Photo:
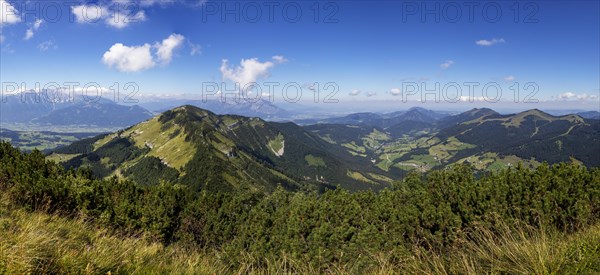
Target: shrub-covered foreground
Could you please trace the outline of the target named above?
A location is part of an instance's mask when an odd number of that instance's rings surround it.
[[[382,274],[435,274],[454,273],[463,274],[500,273],[523,274],[573,274],[582,273],[586,274],[600,272],[600,226],[592,226],[574,234],[566,235],[555,231],[548,233],[540,229],[526,228],[509,229],[503,227],[500,232],[493,233],[488,230],[477,231],[472,239],[450,253],[441,253],[415,247],[411,254],[398,259],[392,255],[381,252],[363,256],[345,263],[332,263],[316,269],[314,264],[292,259],[288,255],[259,259],[246,253],[239,253],[239,264],[234,267],[222,261],[222,253],[217,251],[206,253],[177,245],[166,246],[152,241],[143,236],[125,237],[78,219],[72,219],[42,213],[11,209],[4,203],[0,208],[0,274],[48,273],[59,274],[69,273],[106,274],[110,271],[114,274],[225,274],[229,273],[246,274],[250,273],[269,274],[297,273]],[[371,262],[367,267],[361,267],[361,261]]]
[[[600,171],[587,169],[573,164],[543,165],[535,170],[515,168],[475,179],[469,167],[459,166],[431,173],[426,180],[415,175],[395,184],[393,188],[376,193],[368,192],[349,193],[343,190],[329,191],[323,194],[291,193],[279,189],[272,194],[191,192],[185,187],[164,183],[153,186],[140,186],[130,182],[115,180],[95,181],[88,171],[64,171],[59,165],[46,161],[41,153],[23,154],[6,143],[0,143],[0,189],[3,205],[0,209],[0,272],[124,272],[170,271],[188,273],[257,272],[279,273],[283,272],[386,273],[393,271],[417,273],[476,273],[480,272],[551,273],[600,272],[600,228],[597,224],[600,216]]]

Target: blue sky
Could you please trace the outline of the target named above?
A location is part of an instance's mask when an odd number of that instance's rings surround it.
[[[108,88],[116,82],[121,86],[129,82],[138,83],[141,94],[200,94],[204,82],[262,82],[298,83],[303,86],[305,99],[310,98],[307,83],[335,83],[340,87],[336,97],[341,103],[356,104],[365,101],[380,101],[401,100],[407,82],[425,83],[428,90],[454,82],[463,87],[462,95],[468,95],[464,82],[497,83],[502,87],[502,100],[514,100],[511,86],[518,81],[521,91],[519,97],[521,102],[527,93],[524,89],[525,83],[533,82],[540,88],[533,98],[543,101],[569,102],[569,106],[583,106],[597,109],[600,90],[600,8],[598,1],[490,2],[481,2],[470,8],[467,2],[419,1],[354,1],[332,2],[315,1],[285,2],[278,1],[271,18],[268,4],[275,2],[223,1],[108,0],[102,1],[26,1],[2,0],[1,82],[27,83],[27,88],[34,88],[34,83],[94,82]],[[474,101],[482,101],[482,89],[475,89]],[[241,9],[225,15],[225,9],[235,9],[236,5]],[[420,99],[417,95],[404,95],[410,100]],[[425,9],[434,9],[438,9],[431,14],[423,13]],[[257,6],[262,14],[254,21]],[[55,16],[57,6],[61,6],[60,17]],[[302,14],[293,22],[298,7]],[[457,9],[462,15],[455,17]]]

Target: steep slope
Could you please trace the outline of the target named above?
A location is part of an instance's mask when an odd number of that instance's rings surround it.
[[[437,124],[439,128],[446,128],[454,126],[459,124],[477,119],[480,119],[486,117],[493,117],[500,116],[500,114],[493,110],[488,108],[475,108],[468,111],[455,115],[446,117],[440,120]]]
[[[490,109],[483,108],[470,110],[460,114],[442,118],[432,123],[423,120],[419,112],[395,113],[396,118],[404,116],[411,119],[386,128],[379,128],[371,126],[335,125],[314,125],[305,127],[332,144],[342,147],[357,157],[368,158],[379,168],[389,174],[403,176],[406,170],[418,170],[422,172],[440,168],[452,163],[469,162],[478,170],[497,170],[521,162],[529,166],[535,166],[544,161],[552,163],[567,161],[580,162],[587,166],[600,166],[600,121],[584,119],[576,115],[553,116],[536,109],[510,115],[502,115]]]
[[[562,161],[568,161],[572,158],[583,162],[587,165],[594,166],[600,165],[600,122],[592,120],[586,120],[576,115],[569,115],[557,117],[550,115],[539,110],[535,109],[516,114],[505,116],[487,116],[481,119],[472,120],[456,126],[442,130],[437,136],[441,139],[455,137],[462,142],[477,145],[477,149],[471,150],[482,152],[497,152],[504,155],[515,155],[521,158],[528,159],[534,158],[539,161],[547,161],[552,163]]]
[[[411,107],[408,111],[404,112],[396,112],[385,115],[386,118],[391,119],[395,119],[398,121],[412,121],[432,123],[436,121],[444,118],[448,116],[444,113],[434,111],[419,107]],[[389,125],[394,125],[393,120]]]
[[[128,178],[143,184],[153,184],[161,180],[186,184],[198,189],[221,190],[247,190],[272,191],[278,184],[292,190],[299,189],[320,190],[338,185],[353,190],[385,187],[385,181],[365,175],[357,177],[355,173],[368,162],[364,160],[354,158],[345,151],[333,148],[326,142],[292,123],[274,123],[255,118],[228,115],[218,116],[211,112],[191,106],[184,106],[166,112],[152,119],[111,135],[102,136],[58,150],[56,154],[78,155],[64,164],[68,167],[88,166],[97,174],[103,176],[115,175]]]
[[[496,169],[512,165],[522,162],[534,166],[544,161],[551,163],[570,161],[580,162],[587,166],[600,166],[600,122],[595,120],[587,120],[575,115],[569,115],[556,117],[535,109],[511,115],[500,115],[490,110],[483,110],[479,109],[466,112],[450,119],[456,122],[464,121],[442,129],[435,135],[427,139],[426,143],[396,160],[401,163],[410,162],[423,167],[427,170],[434,167],[456,162],[469,162],[479,169]]]

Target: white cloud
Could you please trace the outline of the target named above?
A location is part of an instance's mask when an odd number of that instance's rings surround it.
[[[587,100],[594,99],[597,97],[593,95],[589,95],[585,93],[583,94],[581,94],[577,96],[577,99],[580,100]]]
[[[576,94],[575,94],[571,92],[566,92],[561,94],[560,93],[559,98],[564,100],[569,99],[576,97]]]
[[[285,63],[288,61],[285,57],[280,55],[275,55],[277,56],[273,56],[272,58],[276,64],[280,64]]]
[[[398,88],[392,88],[390,91],[391,94],[395,96],[400,95],[402,94],[401,90]]]
[[[27,28],[26,33],[24,37],[24,40],[28,40],[32,38],[34,34],[32,29],[30,29],[32,28],[28,29]]]
[[[126,28],[130,23],[142,22],[146,20],[146,13],[142,10],[135,13],[127,11],[127,9],[130,4],[125,0],[117,0],[112,3],[113,5],[104,6],[98,5],[80,5],[71,7],[71,11],[74,16],[77,23],[96,23],[103,19],[105,24],[118,29]],[[128,4],[123,7],[119,6],[122,4]]]
[[[256,81],[260,78],[265,78],[269,76],[269,70],[274,67],[275,63],[268,61],[264,62],[260,62],[257,58],[252,58],[250,59],[242,59],[239,66],[234,68],[230,67],[228,60],[224,59],[220,68],[222,75],[223,79],[232,81],[239,84],[242,89],[248,84]]]
[[[450,60],[449,60],[445,62],[441,64],[440,63],[440,67],[443,69],[447,69],[454,64],[454,61]]]
[[[21,22],[21,18],[17,9],[8,2],[4,0],[0,0],[0,44],[1,44],[5,41],[5,37],[6,36],[2,35],[2,30],[3,26],[7,25],[14,24]],[[5,51],[5,49],[2,50]]]
[[[598,99],[598,96],[596,95],[589,95],[585,93],[581,94],[576,94],[572,92],[567,92],[560,94],[558,97],[558,99],[563,100],[568,100],[575,99],[584,101],[587,100],[594,100]]]
[[[121,29],[126,27],[133,23],[146,21],[146,14],[143,9],[156,5],[166,7],[172,4],[180,4],[192,7],[199,7],[205,4],[207,0],[102,0],[99,4],[77,5],[71,7],[71,11],[74,16],[77,23],[93,23],[102,22],[114,28]]]
[[[43,52],[51,49],[55,49],[58,47],[53,40],[51,40],[43,42],[38,45],[38,49]]]
[[[164,65],[168,64],[171,62],[174,50],[182,45],[185,39],[185,37],[181,35],[177,34],[171,34],[168,38],[164,39],[161,43],[156,43],[155,46],[157,50],[157,56],[159,61]]]
[[[0,0],[0,28],[4,25],[15,24],[21,22],[21,19],[18,10],[8,2],[4,0]]]
[[[77,23],[94,23],[100,20],[109,16],[109,12],[107,7],[100,6],[96,5],[80,5],[78,6],[72,6],[71,9],[72,14],[74,15]]]
[[[34,30],[40,29],[39,28],[43,22],[43,20],[41,19],[37,19],[34,24],[33,26]]]
[[[369,93],[368,91],[366,96],[368,97],[371,97],[376,95],[376,92],[369,91]]]
[[[488,40],[485,39],[481,40],[475,41],[475,44],[481,46],[490,46],[501,43],[505,43],[505,40],[502,38],[498,39],[496,38],[492,38],[494,39]]]
[[[356,96],[360,94],[362,92],[359,90],[355,90],[357,89],[354,90],[348,94],[351,96]]]
[[[152,47],[148,44],[144,44],[143,46],[135,46],[129,47],[117,42],[105,53],[104,53],[102,61],[110,68],[114,67],[121,72],[137,72],[152,68],[155,64],[151,51]]]
[[[28,40],[32,38],[33,38],[34,34],[41,26],[43,22],[43,20],[41,19],[37,19],[31,27],[26,30],[26,34],[25,35],[24,40]]]
[[[460,96],[459,100],[463,102],[480,102],[487,101],[485,97],[481,96],[481,97],[461,96]]]
[[[505,80],[503,81],[511,82],[515,80],[516,79],[515,76],[511,75],[509,75],[503,78]]]
[[[172,60],[174,50],[181,46],[186,37],[178,34],[172,34],[161,42],[156,42],[153,47],[147,43],[141,46],[126,46],[121,43],[114,44],[103,56],[102,62],[110,68],[115,68],[122,72],[137,72],[153,68],[158,62],[162,65],[168,65]],[[155,51],[153,55],[153,50]]]
[[[100,94],[109,92],[111,90],[105,87],[91,85],[89,86],[84,87],[80,87],[78,86],[73,88],[73,92],[91,97],[95,97],[95,96]]]
[[[121,29],[126,27],[131,23],[133,23],[142,22],[146,20],[145,12],[144,11],[140,11],[134,14],[127,14],[119,12],[114,12],[105,20],[106,24],[107,24],[118,29]]]

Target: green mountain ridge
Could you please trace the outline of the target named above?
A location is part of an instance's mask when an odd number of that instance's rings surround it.
[[[388,186],[392,179],[402,178],[410,171],[428,172],[455,163],[469,163],[479,171],[499,170],[520,163],[529,167],[537,167],[540,163],[577,162],[591,167],[600,165],[600,141],[600,121],[584,119],[576,115],[553,116],[536,109],[509,115],[502,115],[490,109],[474,109],[457,115],[442,117],[433,122],[425,121],[422,110],[414,109],[406,119],[386,128],[374,126],[346,124],[315,124],[301,127],[293,123],[268,122],[261,119],[232,115],[217,115],[209,111],[186,105],[166,112],[149,120],[115,133],[77,142],[57,150],[50,157],[68,167],[88,167],[98,176],[127,178],[139,183],[153,185],[162,181],[192,186],[197,190],[246,190],[272,192],[278,185],[290,190],[321,190],[339,187],[351,190],[380,189]]]
[[[376,174],[377,169],[368,167],[370,163],[366,160],[355,158],[343,150],[332,148],[330,144],[292,123],[276,123],[263,120],[232,115],[220,115],[192,106],[186,105],[166,112],[149,120],[113,134],[105,135],[75,143],[70,146],[56,150],[51,157],[62,161],[66,167],[88,167],[97,175],[104,177],[116,176],[131,179],[141,184],[156,184],[162,181],[175,182],[192,186],[198,190],[247,190],[271,192],[279,185],[291,190],[321,190],[338,186],[351,190],[376,189],[385,187],[389,181],[385,176]]]
[[[545,161],[551,163],[570,161],[580,162],[590,167],[600,165],[600,123],[596,120],[585,119],[577,115],[553,116],[537,109],[530,110],[515,114],[503,115],[486,108],[470,110],[460,114],[441,118],[433,123],[426,122],[417,116],[414,120],[407,120],[386,128],[370,127],[355,128],[351,125],[340,125],[318,124],[306,126],[307,129],[333,144],[347,149],[350,153],[374,160],[381,170],[397,175],[399,170],[405,171],[416,170],[423,172],[440,168],[453,163],[471,163],[477,170],[496,170],[520,163],[534,167]]]

